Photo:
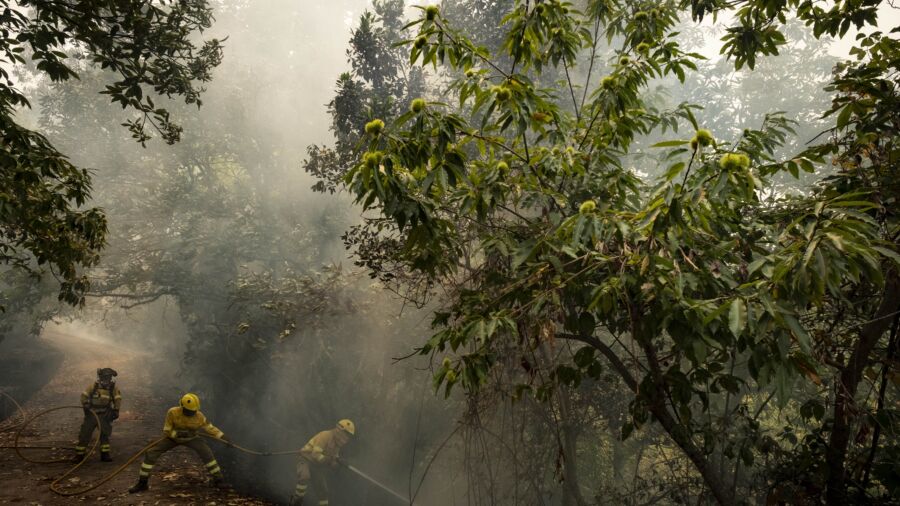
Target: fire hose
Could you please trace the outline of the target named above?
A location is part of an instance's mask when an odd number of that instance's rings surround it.
[[[11,400],[17,407],[17,413],[21,413],[22,422],[14,423],[9,426],[0,425],[0,432],[16,430],[13,446],[0,446],[0,449],[13,449],[19,458],[27,462],[38,464],[50,464],[71,462],[71,459],[61,459],[39,460],[28,457],[21,450],[55,449],[59,446],[20,446],[20,436],[28,426],[37,419],[49,413],[69,409],[83,409],[83,406],[60,406],[40,411],[30,417],[26,417],[25,412],[19,403],[5,392],[0,391],[1,395]],[[72,490],[64,490],[58,487],[59,483],[77,471],[95,452],[100,440],[99,429],[89,450],[84,458],[50,483],[49,487],[52,492],[64,497],[69,497],[84,494],[106,483],[125,470],[148,450],[166,438],[162,437],[152,441],[146,445],[113,471],[95,483],[82,489]],[[200,435],[221,443],[247,454],[258,456],[274,456],[299,454],[301,450],[275,451],[263,452],[246,448],[229,441],[225,441],[205,434]],[[409,500],[354,467],[339,460],[340,464],[347,469],[402,501],[406,504],[412,504]],[[89,411],[95,417],[96,427],[100,426],[99,414]]]
[[[122,472],[140,457],[149,449],[165,438],[160,438],[149,443],[116,469],[95,483],[82,489],[74,490],[64,490],[59,487],[59,483],[71,475],[81,467],[96,450],[99,443],[100,435],[98,431],[89,450],[83,459],[51,482],[49,487],[52,492],[64,497],[68,497],[83,494],[95,489],[107,482]],[[20,438],[25,429],[38,418],[50,413],[67,409],[83,409],[82,406],[60,406],[41,411],[17,425],[13,446],[0,446],[0,448],[13,449],[18,457],[27,462],[39,464],[49,464],[70,462],[69,459],[48,459],[40,460],[23,455],[22,450],[49,449],[55,449],[57,446],[20,446]],[[89,411],[95,417],[96,425],[100,426],[99,414]],[[9,398],[8,394],[0,393]]]

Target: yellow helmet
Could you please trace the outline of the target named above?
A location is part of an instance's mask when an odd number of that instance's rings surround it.
[[[337,422],[338,427],[351,435],[355,435],[355,425],[351,420],[347,419],[343,419]]]
[[[198,396],[192,393],[187,393],[181,397],[180,403],[181,407],[188,410],[195,411],[199,410],[200,404],[200,400]]]

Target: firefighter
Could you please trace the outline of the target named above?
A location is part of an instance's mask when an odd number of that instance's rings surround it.
[[[340,461],[340,450],[355,434],[355,427],[353,422],[347,419],[339,420],[335,428],[317,433],[301,450],[297,468],[297,484],[290,505],[295,506],[302,506],[310,482],[314,482],[320,506],[325,506],[329,505],[327,482],[328,467],[334,468]]]
[[[84,412],[84,419],[79,432],[77,445],[75,447],[76,455],[73,461],[80,462],[85,459],[87,446],[96,427],[100,429],[100,440],[101,460],[105,462],[113,461],[110,455],[110,437],[112,430],[112,422],[118,418],[122,400],[121,393],[113,379],[117,375],[116,371],[110,368],[97,369],[98,379],[89,385],[81,395],[81,402]]]
[[[215,486],[219,487],[224,485],[224,479],[221,469],[207,443],[198,435],[198,431],[202,430],[207,434],[224,442],[230,443],[222,431],[211,424],[199,410],[200,400],[197,395],[188,392],[180,399],[180,406],[172,407],[167,412],[163,428],[164,439],[152,447],[146,452],[140,469],[138,482],[129,489],[129,493],[135,493],[147,490],[150,473],[159,457],[166,452],[178,446],[183,445],[188,447],[198,454],[212,478]]]

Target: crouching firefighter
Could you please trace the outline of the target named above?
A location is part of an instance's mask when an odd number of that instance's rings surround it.
[[[73,461],[80,462],[85,458],[88,443],[95,429],[100,429],[100,452],[101,460],[107,462],[112,461],[110,454],[110,438],[112,430],[112,422],[118,418],[122,400],[121,394],[113,379],[117,375],[116,371],[110,368],[97,369],[98,379],[88,386],[81,395],[81,402],[84,412],[84,418],[78,436],[78,442],[75,447],[76,455]]]
[[[319,499],[318,505],[325,506],[329,504],[328,497],[327,476],[329,472],[328,468],[334,468],[341,462],[339,454],[341,449],[355,434],[355,427],[352,421],[345,419],[338,421],[335,428],[317,433],[300,451],[300,456],[297,467],[297,482],[294,493],[291,499],[290,506],[302,506],[308,487],[312,481],[316,489],[316,495]]]
[[[198,435],[198,431],[202,430],[207,434],[228,443],[229,441],[221,430],[212,425],[199,410],[200,401],[197,395],[188,392],[181,398],[180,406],[173,407],[168,410],[163,428],[164,439],[153,446],[146,452],[140,469],[138,482],[129,489],[129,493],[135,493],[147,490],[150,473],[160,456],[166,452],[178,446],[183,445],[188,447],[198,454],[211,476],[215,486],[224,486],[224,479],[221,469],[207,443]]]

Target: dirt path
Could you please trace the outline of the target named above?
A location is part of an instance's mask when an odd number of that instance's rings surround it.
[[[81,488],[107,475],[149,442],[159,437],[165,411],[174,401],[153,396],[151,376],[154,365],[153,357],[128,351],[109,344],[48,332],[42,339],[63,353],[64,357],[56,374],[24,405],[25,411],[34,412],[61,405],[78,405],[80,393],[95,378],[97,367],[112,367],[118,371],[118,384],[123,394],[123,409],[114,425],[111,443],[114,462],[104,463],[94,454],[63,487]],[[151,490],[138,494],[128,494],[127,489],[136,481],[139,461],[102,486],[81,496],[62,497],[49,491],[48,484],[68,469],[68,464],[41,465],[22,462],[11,450],[0,450],[0,504],[24,504],[33,505],[56,504],[165,505],[174,504],[231,505],[264,505],[269,503],[241,495],[229,489],[217,490],[208,485],[206,475],[198,458],[189,449],[179,448],[167,453],[158,463],[151,479]],[[23,436],[24,444],[58,446],[57,450],[33,451],[29,454],[39,459],[72,457],[78,430],[83,416],[80,410],[74,409],[53,413],[29,426]],[[0,446],[12,444],[13,433],[0,431]],[[213,444],[214,453],[219,449]]]

